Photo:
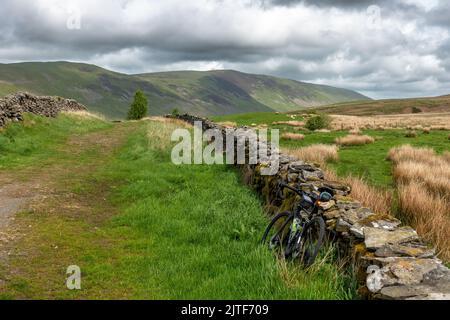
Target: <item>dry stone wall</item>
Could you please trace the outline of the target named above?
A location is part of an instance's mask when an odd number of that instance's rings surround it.
[[[264,176],[260,174],[262,163],[254,165],[240,165],[245,181],[253,188],[262,195],[270,214],[292,209],[299,198],[288,190],[281,199],[277,191],[277,186],[280,181],[294,186],[300,181],[306,181],[307,185],[324,186],[334,189],[336,193],[335,199],[329,202],[323,209],[323,214],[330,237],[337,245],[342,255],[353,267],[360,285],[359,292],[364,297],[375,299],[450,299],[450,270],[435,256],[435,250],[424,242],[411,227],[405,226],[397,219],[385,213],[374,211],[351,198],[351,189],[347,186],[338,182],[325,180],[324,175],[320,168],[283,154],[279,154],[280,161],[278,174],[271,176]],[[192,124],[196,121],[202,121],[203,129],[219,129],[225,134],[224,128],[206,119],[186,114],[175,116]],[[235,137],[237,138],[243,131],[236,131]]]
[[[87,110],[86,107],[74,100],[61,98],[62,97],[37,96],[27,93],[20,92],[15,94],[9,95],[2,99],[0,99],[0,127],[2,127],[9,122],[15,122],[23,120],[23,113],[27,112],[48,117],[55,117],[60,111],[82,111]]]

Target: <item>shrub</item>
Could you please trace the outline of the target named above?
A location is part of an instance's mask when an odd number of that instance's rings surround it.
[[[179,110],[176,108],[174,108],[171,113],[173,116],[178,116],[179,114]]]
[[[374,142],[375,140],[374,138],[366,135],[348,135],[348,136],[337,138],[335,139],[336,144],[341,145],[349,146],[360,145],[370,144]]]
[[[282,133],[282,138],[288,140],[302,140],[306,137],[302,134],[292,133],[284,133],[283,135]]]
[[[412,107],[412,113],[422,113],[422,110],[420,108],[416,107]]]
[[[138,90],[135,94],[134,99],[132,103],[128,112],[127,119],[132,120],[137,120],[141,119],[145,116],[147,115],[148,109],[148,102],[146,97],[142,91]]]
[[[330,126],[331,122],[331,118],[327,115],[323,114],[319,114],[321,115],[314,116],[308,119],[305,125],[306,128],[312,131],[322,129],[326,129]]]

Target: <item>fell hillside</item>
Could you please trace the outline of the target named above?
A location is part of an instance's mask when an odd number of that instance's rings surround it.
[[[230,70],[198,72],[194,71],[186,71],[128,75],[107,70],[94,65],[65,62],[27,62],[29,63],[0,64],[0,96],[19,91],[27,91],[39,95],[54,95],[75,99],[85,105],[92,111],[99,112],[111,118],[123,118],[126,114],[131,99],[136,90],[142,89],[150,100],[150,113],[155,115],[169,113],[176,107],[179,111],[200,115],[219,115],[250,112],[290,111],[309,107],[354,100],[367,100],[370,99],[354,91],[326,86],[306,83],[269,76],[248,74]]]
[[[450,112],[450,95],[443,96],[426,98],[400,99],[361,101],[349,102],[341,103],[315,108],[315,110],[326,113],[333,114],[363,116],[382,115],[421,113],[435,113]]]

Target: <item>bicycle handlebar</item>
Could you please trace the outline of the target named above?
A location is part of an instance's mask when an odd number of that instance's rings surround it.
[[[298,195],[303,196],[303,194],[305,194],[312,198],[317,198],[317,196],[311,193],[308,193],[302,190],[297,189],[288,185],[288,184],[281,182],[279,184],[280,188],[286,188],[291,190],[298,194]]]

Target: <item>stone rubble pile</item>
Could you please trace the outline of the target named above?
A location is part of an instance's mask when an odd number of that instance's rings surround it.
[[[405,226],[397,219],[385,213],[375,212],[350,197],[351,191],[349,187],[338,182],[325,180],[323,172],[317,167],[284,154],[279,154],[279,172],[273,176],[264,176],[260,174],[261,167],[266,164],[260,163],[253,165],[240,165],[246,182],[264,197],[268,210],[272,214],[286,210],[291,210],[299,200],[296,195],[287,190],[282,197],[277,191],[278,182],[290,183],[293,187],[299,182],[306,186],[326,186],[335,190],[336,194],[335,199],[326,204],[323,208],[323,216],[326,222],[329,238],[334,240],[343,256],[351,262],[355,268],[357,277],[360,284],[359,293],[365,297],[375,299],[450,299],[450,270],[436,257],[435,250],[423,241],[411,227]],[[184,114],[176,117],[192,124],[196,121],[202,121],[203,129],[219,129],[225,134],[224,128],[206,119]],[[239,131],[236,136],[243,133]]]
[[[15,94],[9,95],[2,99],[0,99],[0,127],[4,126],[9,122],[23,121],[23,113],[27,112],[48,117],[56,117],[57,114],[62,111],[83,111],[87,110],[86,107],[74,100],[61,98],[62,97],[40,96],[36,96],[28,93],[20,92]]]

